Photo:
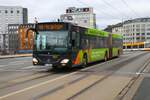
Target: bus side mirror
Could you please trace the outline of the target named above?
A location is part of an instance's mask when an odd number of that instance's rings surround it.
[[[75,40],[72,40],[72,47],[75,47]]]

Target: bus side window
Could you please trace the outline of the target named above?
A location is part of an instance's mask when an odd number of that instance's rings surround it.
[[[75,44],[76,33],[74,32],[72,32],[72,47],[75,47],[76,42]]]
[[[87,39],[82,39],[82,44],[81,42],[82,48],[83,49],[87,49],[89,46],[89,40]]]
[[[85,46],[86,44],[86,48],[89,48],[89,40],[88,39],[85,40],[86,42]]]
[[[80,45],[80,34],[75,32],[72,32],[72,47],[79,47]]]

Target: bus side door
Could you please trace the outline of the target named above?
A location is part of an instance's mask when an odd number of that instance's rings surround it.
[[[71,38],[71,43],[72,47],[71,45],[72,49],[72,59],[76,60],[74,59],[76,59],[80,49],[80,36],[79,32],[72,31]]]

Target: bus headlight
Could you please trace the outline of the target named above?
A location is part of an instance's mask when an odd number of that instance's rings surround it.
[[[60,62],[63,64],[65,63],[65,64],[69,62],[69,59],[64,59]]]
[[[34,57],[32,61],[35,63],[38,63],[38,60],[35,58]]]

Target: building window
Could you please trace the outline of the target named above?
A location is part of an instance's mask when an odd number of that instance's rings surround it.
[[[84,23],[87,23],[87,20],[84,20]]]
[[[5,11],[6,15],[8,12],[6,9]]]
[[[150,28],[148,28],[147,31],[150,31]]]
[[[18,9],[17,11],[18,15],[20,12]]]
[[[140,29],[136,29],[136,31],[140,31]]]
[[[147,33],[147,35],[150,35],[150,33]]]
[[[136,27],[140,27],[139,23],[138,25],[137,23]]]
[[[136,35],[140,35],[140,33],[136,33]]]
[[[139,40],[141,38],[138,37],[135,39]]]
[[[147,27],[150,27],[150,24],[148,24]]]
[[[13,13],[12,9],[11,12],[12,13]]]
[[[142,35],[145,35],[145,33],[142,33]]]

